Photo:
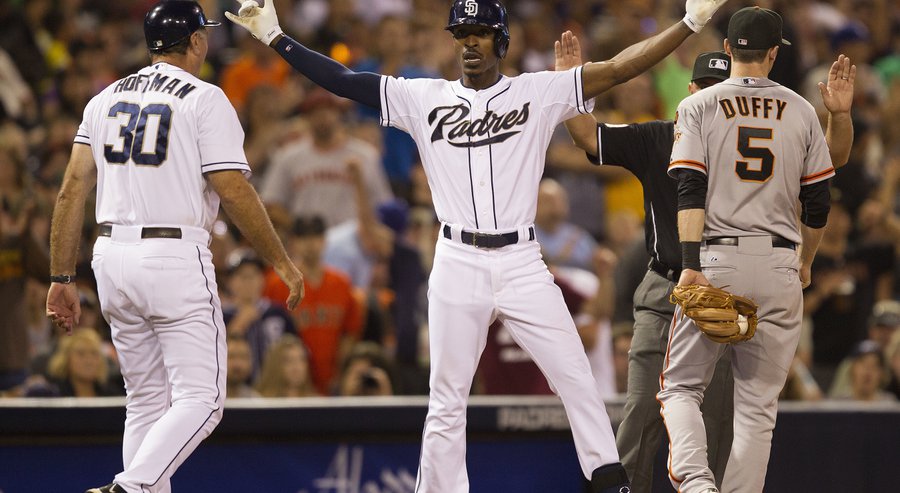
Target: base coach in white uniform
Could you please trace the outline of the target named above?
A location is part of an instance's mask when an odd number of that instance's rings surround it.
[[[409,132],[417,144],[433,196],[437,216],[443,223],[429,284],[429,319],[431,364],[429,409],[425,424],[416,491],[420,493],[464,493],[469,489],[465,458],[466,405],[472,381],[492,321],[501,320],[519,345],[531,355],[561,397],[568,415],[581,468],[595,493],[628,492],[628,478],[616,452],[613,433],[577,331],[533,237],[537,192],[549,140],[559,122],[590,111],[593,97],[653,66],[705,23],[724,0],[688,0],[686,20],[608,60],[561,72],[528,73],[512,78],[500,75],[499,66],[509,44],[507,10],[497,0],[456,0],[451,7],[447,29],[453,35],[463,76],[460,80],[408,79],[352,72],[333,60],[315,53],[281,33],[271,0],[262,9],[253,2],[244,3],[240,17],[227,13],[228,17],[277,50],[297,70],[326,89],[380,110],[382,124]]]
[[[243,133],[234,109],[220,89],[196,78],[208,50],[206,27],[220,24],[206,19],[197,2],[177,0],[159,3],[145,17],[145,35],[153,64],[110,85],[87,104],[54,213],[51,232],[51,283],[46,312],[59,326],[70,330],[78,323],[80,308],[73,278],[86,196],[97,184],[96,220],[100,227],[92,258],[103,316],[109,324],[126,386],[126,418],[123,442],[123,469],[109,485],[88,492],[169,492],[171,475],[220,421],[225,394],[226,350],[224,326],[209,245],[209,232],[221,204],[240,230],[273,265],[290,289],[289,306],[293,307],[302,297],[303,277],[289,259],[247,177],[249,170],[243,150]]]

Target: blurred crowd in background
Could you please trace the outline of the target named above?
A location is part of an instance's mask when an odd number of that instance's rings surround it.
[[[222,87],[238,112],[246,134],[245,148],[255,184],[291,255],[306,276],[306,298],[292,313],[283,306],[288,291],[223,216],[214,228],[212,244],[228,337],[228,397],[426,394],[428,378],[427,281],[439,224],[431,205],[429,188],[413,140],[398,130],[380,128],[376,111],[330,95],[297,74],[273,51],[224,20],[223,10],[237,11],[234,0],[200,0],[208,16],[224,24],[210,30],[210,51],[201,77]],[[609,91],[597,100],[595,115],[600,122],[627,123],[670,118],[687,91],[693,60],[698,53],[720,49],[729,14],[751,2],[782,12],[791,46],[782,46],[771,78],[801,93],[825,115],[816,86],[841,52],[858,66],[853,113],[855,139],[850,160],[833,181],[833,204],[825,236],[813,267],[813,284],[805,293],[804,336],[783,399],[879,401],[900,399],[900,264],[896,262],[900,231],[900,3],[890,0],[731,0],[708,27],[651,71]],[[111,82],[149,63],[141,22],[152,0],[5,0],[0,3],[0,396],[96,396],[124,394],[107,325],[100,313],[89,263],[96,228],[90,203],[77,272],[83,312],[78,330],[68,337],[54,329],[44,315],[48,276],[49,221],[75,134],[87,101]],[[614,166],[592,167],[561,128],[548,153],[545,179],[541,185],[536,225],[544,256],[567,300],[604,395],[611,398],[626,391],[633,293],[646,270],[641,185],[628,172]],[[451,37],[444,32],[450,0],[274,0],[286,33],[355,69],[406,77],[460,77]],[[511,16],[511,45],[501,71],[509,75],[553,68],[553,42],[567,28],[579,36],[587,60],[601,61],[682,17],[683,0],[506,0]],[[482,394],[548,394],[552,392],[538,369],[502,326],[492,326],[474,390]]]

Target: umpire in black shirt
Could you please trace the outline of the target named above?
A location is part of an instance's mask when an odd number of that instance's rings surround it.
[[[638,493],[651,492],[653,478],[653,466],[662,437],[663,425],[656,396],[659,391],[659,376],[663,366],[674,307],[668,300],[681,271],[681,253],[677,227],[677,182],[666,174],[674,140],[674,121],[656,121],[626,125],[598,124],[589,117],[569,120],[566,125],[576,144],[587,152],[592,164],[621,166],[629,170],[641,181],[644,194],[646,248],[651,257],[647,272],[634,294],[634,334],[629,355],[628,387],[623,420],[617,431],[617,446],[621,459],[632,482],[632,491]],[[701,408],[706,427],[709,465],[715,476],[717,484],[721,484],[733,437],[733,383],[730,358],[726,355],[719,362],[712,381],[706,390]],[[702,53],[695,62],[689,89],[693,93],[727,79],[730,72],[730,60],[724,52]]]

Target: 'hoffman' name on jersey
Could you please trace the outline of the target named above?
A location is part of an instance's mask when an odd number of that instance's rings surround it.
[[[434,130],[431,136],[431,143],[445,139],[445,130],[449,129],[446,135],[448,144],[457,147],[467,148],[484,146],[503,142],[521,131],[513,129],[526,123],[529,116],[529,103],[525,103],[521,109],[515,110],[499,115],[488,109],[482,118],[471,120],[467,118],[471,111],[464,103],[453,106],[440,106],[433,109],[428,116],[428,125],[434,125]],[[487,136],[479,140],[471,140]]]
[[[178,98],[183,99],[195,89],[195,86],[187,82],[182,83],[181,79],[167,76],[156,73],[145,74],[138,73],[129,76],[120,80],[114,89],[114,93],[118,93],[124,91],[135,91],[139,92],[154,91],[171,94]]]

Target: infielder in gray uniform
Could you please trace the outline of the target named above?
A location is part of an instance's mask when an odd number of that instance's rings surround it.
[[[462,75],[461,80],[409,79],[354,72],[282,35],[270,0],[261,9],[252,1],[244,3],[238,16],[228,13],[227,17],[279,52],[293,67],[326,89],[380,110],[382,124],[407,131],[417,143],[433,196],[436,214],[443,224],[429,281],[430,395],[416,488],[417,493],[465,493],[469,489],[465,458],[466,405],[472,382],[491,322],[499,319],[537,363],[560,396],[567,411],[582,472],[592,483],[593,493],[628,493],[628,478],[619,460],[605,408],[574,324],[534,241],[534,222],[538,188],[548,143],[558,123],[590,111],[593,97],[651,67],[706,22],[725,0],[687,0],[685,20],[627,49],[609,61],[588,64],[563,72],[536,72],[507,78],[499,72],[509,41],[507,9],[497,0],[454,0],[446,29],[452,34]]]
[[[674,140],[674,121],[656,121],[625,125],[597,123],[593,117],[585,115],[568,120],[566,126],[576,145],[586,152],[590,161],[596,165],[621,166],[632,172],[642,183],[644,199],[646,248],[651,258],[646,275],[634,293],[634,336],[629,354],[628,385],[623,419],[617,431],[616,440],[622,462],[632,481],[632,493],[649,493],[653,485],[653,467],[663,430],[659,404],[656,398],[668,340],[669,327],[676,307],[668,299],[681,273],[681,253],[677,238],[677,181],[666,175]],[[733,401],[733,382],[730,353],[718,361],[712,380],[705,390],[701,408],[707,435],[707,458],[717,484],[721,485],[732,441]],[[840,75],[853,69],[848,58],[842,55],[832,65],[827,84],[820,85],[823,101],[829,112],[826,138],[836,169],[847,162],[852,142],[853,129],[850,116],[853,94],[853,80],[843,79]],[[725,52],[701,53],[695,61],[688,90],[692,94],[730,78],[731,60]],[[578,39],[573,37],[571,43],[558,49],[556,70],[567,70],[582,63]]]
[[[671,482],[681,493],[718,492],[707,462],[705,429],[699,407],[719,357],[731,350],[734,381],[734,438],[722,487],[725,492],[760,492],[763,488],[779,394],[784,383],[799,340],[802,311],[802,288],[810,283],[810,268],[827,220],[830,198],[827,180],[835,175],[825,138],[812,106],[800,96],[766,78],[783,42],[781,17],[771,10],[748,6],[731,16],[724,48],[733,60],[731,79],[684,99],[676,114],[675,141],[668,173],[678,179],[678,219],[683,268],[678,285],[714,285],[757,301],[759,324],[754,338],[731,346],[709,341],[677,306],[673,322],[658,397],[670,439],[669,472]],[[799,256],[796,250],[798,242],[803,245]]]

